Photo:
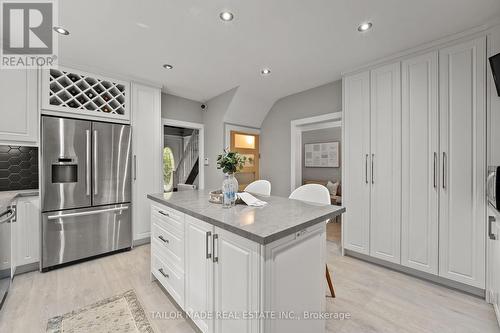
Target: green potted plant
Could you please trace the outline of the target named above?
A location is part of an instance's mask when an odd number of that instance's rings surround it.
[[[235,204],[236,200],[236,194],[238,190],[239,185],[237,180],[234,176],[234,173],[240,171],[244,166],[248,158],[236,152],[232,152],[226,148],[222,154],[218,155],[217,160],[217,168],[222,170],[225,175],[226,175],[222,185],[222,191],[223,197],[222,201],[223,207],[228,208]]]

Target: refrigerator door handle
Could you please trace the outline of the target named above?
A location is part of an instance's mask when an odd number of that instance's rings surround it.
[[[123,207],[118,207],[106,209],[96,210],[83,212],[60,214],[48,216],[48,220],[52,220],[56,219],[72,217],[85,216],[99,214],[106,212],[120,211],[127,210],[129,209],[128,205]]]
[[[91,152],[91,145],[90,130],[86,130],[86,195],[90,197],[91,177],[91,156],[90,158]]]
[[[98,174],[97,159],[98,159],[97,155],[98,139],[98,135],[97,130],[93,130],[93,155],[94,169],[93,167],[94,181],[93,185],[94,191],[94,195],[97,195],[98,193],[97,185],[98,181]]]

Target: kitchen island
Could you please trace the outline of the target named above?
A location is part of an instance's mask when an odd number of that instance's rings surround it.
[[[209,191],[183,191],[179,192],[147,195],[151,202],[151,266],[152,274],[193,321],[202,332],[276,333],[311,332],[319,333],[325,331],[325,324],[322,314],[325,310],[326,283],[325,279],[326,221],[343,213],[345,209],[339,206],[313,204],[281,197],[258,197],[269,204],[263,207],[252,207],[240,205],[227,209],[208,201]],[[306,319],[310,316],[319,319]]]

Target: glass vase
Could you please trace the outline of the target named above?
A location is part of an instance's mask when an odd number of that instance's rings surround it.
[[[222,184],[222,188],[223,198],[222,204],[223,208],[229,208],[234,205],[235,205],[236,199],[236,194],[238,190],[239,185],[233,173],[230,173],[225,175],[224,180]]]

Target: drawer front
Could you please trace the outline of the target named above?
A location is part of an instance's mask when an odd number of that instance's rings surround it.
[[[158,256],[153,253],[152,258],[152,272],[153,274],[179,305],[182,308],[184,308],[184,274],[181,273],[174,269]]]
[[[184,239],[169,232],[157,224],[154,223],[152,226],[152,241],[153,251],[155,254],[158,253],[163,257],[179,268],[180,271],[184,271]]]
[[[180,212],[170,209],[166,207],[160,207],[153,205],[151,207],[151,216],[152,222],[161,225],[165,229],[171,232],[171,233],[182,234],[184,233],[184,214]]]

